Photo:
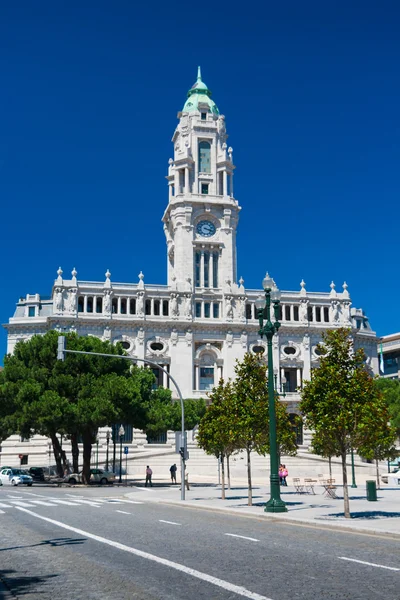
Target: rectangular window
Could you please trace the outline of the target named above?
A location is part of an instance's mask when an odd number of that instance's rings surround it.
[[[288,322],[289,321],[291,320],[290,307],[291,306],[285,306],[285,318]]]
[[[328,307],[324,307],[323,311],[324,315],[324,322],[329,322],[329,309]]]
[[[312,322],[313,320],[313,310],[311,306],[309,307],[308,308],[308,321]]]
[[[207,113],[205,112],[201,112],[201,119],[202,121],[206,121],[207,117]]]
[[[120,304],[121,310],[121,314],[127,314],[127,302],[126,298],[122,298],[121,301],[121,306]]]
[[[204,255],[204,287],[209,287],[209,268],[210,256],[208,252],[205,252]]]
[[[200,318],[201,316],[201,302],[196,302],[195,308],[196,318]]]
[[[248,319],[248,320],[252,318],[252,313],[251,309],[252,305],[250,304],[246,304],[245,311],[246,319]]]
[[[253,304],[253,318],[257,320],[258,318],[258,312],[257,308],[255,304]]]
[[[202,390],[211,390],[214,386],[214,368],[212,367],[200,367],[199,371],[200,373],[199,389]]]
[[[202,183],[201,186],[201,194],[208,194],[209,192],[209,184],[207,183]]]
[[[102,313],[102,307],[103,299],[99,297],[96,300],[96,313]]]
[[[151,300],[147,299],[145,303],[145,314],[147,315],[151,315]]]
[[[31,317],[35,317],[35,308],[36,307],[32,306],[28,308],[28,316]]]
[[[112,303],[112,312],[113,314],[117,314],[118,310],[118,303],[117,298],[113,298]]]
[[[315,316],[316,322],[321,322],[321,307],[316,307],[315,312]]]
[[[163,300],[163,316],[169,316],[169,304],[168,300]]]
[[[218,174],[219,188],[219,195],[223,196],[223,172],[221,172]]]
[[[196,284],[195,282],[196,287],[199,287],[200,285],[200,252],[196,252],[195,255],[195,272]]]
[[[293,310],[294,321],[299,321],[299,307],[294,305]]]
[[[210,318],[210,303],[204,303],[204,317],[206,318]]]
[[[160,300],[154,300],[154,314],[155,316],[159,316],[160,314]]]
[[[219,303],[213,303],[213,318],[219,318]]]
[[[93,313],[93,297],[87,297],[87,312],[89,313]]]
[[[281,321],[283,320],[283,312],[282,305],[279,305],[279,314],[278,318],[280,322]]]
[[[132,298],[130,300],[130,314],[133,315],[136,313],[136,299]]]
[[[214,288],[218,288],[218,268],[219,256],[218,252],[214,252],[213,255],[213,286]]]
[[[24,465],[28,465],[28,455],[22,455],[21,460],[21,466]]]

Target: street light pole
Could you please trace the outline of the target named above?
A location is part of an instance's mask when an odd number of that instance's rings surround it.
[[[122,423],[120,427],[118,432],[120,439],[120,465],[119,480],[120,485],[122,481],[122,440],[125,433],[125,431],[123,426]]]
[[[353,447],[351,447],[351,458],[352,476],[352,483],[351,488],[357,488],[355,477],[355,471],[354,458],[354,454]]]
[[[109,467],[109,449],[110,435],[110,431],[108,428],[106,436],[106,466],[105,470],[108,471]]]
[[[280,326],[279,320],[279,312],[280,292],[274,282],[267,273],[263,281],[263,288],[265,292],[265,305],[262,295],[256,301],[260,326],[259,335],[267,338],[268,376],[269,425],[270,449],[270,498],[265,507],[265,512],[287,512],[287,508],[285,503],[280,496],[280,484],[278,470],[278,456],[276,422],[274,378],[272,342],[274,334],[278,331]],[[274,311],[274,323],[271,322],[271,302],[272,300]]]

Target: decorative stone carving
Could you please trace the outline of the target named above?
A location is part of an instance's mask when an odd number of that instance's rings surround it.
[[[299,310],[299,318],[300,322],[304,323],[308,322],[308,300],[304,299],[300,301]]]
[[[184,314],[185,318],[190,319],[192,319],[192,295],[190,294],[185,294],[184,299]]]
[[[243,348],[247,349],[248,337],[246,331],[243,331],[240,338],[241,344]]]
[[[191,279],[188,275],[185,279],[185,289],[184,287],[185,292],[187,292],[191,293],[192,291]]]
[[[330,285],[331,290],[330,295],[330,297],[336,297],[337,295],[337,293],[335,289],[335,285],[333,281],[332,281]]]
[[[104,293],[103,312],[106,315],[110,315],[111,313],[111,296],[112,292],[110,290],[106,290]]]
[[[302,296],[306,296],[307,293],[306,290],[305,286],[306,284],[302,278],[302,281],[300,283],[301,288],[300,291],[300,295]]]
[[[310,338],[308,334],[306,333],[303,338],[303,344],[304,350],[306,350],[308,351],[310,347]]]
[[[337,324],[340,320],[340,305],[338,301],[337,300],[333,300],[332,299],[331,304],[329,311],[330,323],[335,324]]]
[[[166,356],[168,353],[169,345],[167,340],[159,336],[155,336],[147,341],[146,346],[146,354],[159,357],[162,356]],[[163,348],[159,348],[160,344]]]
[[[145,333],[142,327],[139,328],[137,335],[137,340],[139,345],[143,345],[144,343],[144,342]]]
[[[170,297],[170,315],[172,319],[177,319],[179,314],[178,307],[178,294],[174,293],[172,293]]]
[[[137,297],[136,308],[136,312],[137,316],[142,317],[144,316],[144,292],[138,292]]]
[[[344,301],[342,305],[342,323],[346,325],[351,325],[351,315],[350,310],[351,302],[348,301]]]
[[[54,297],[54,309],[55,313],[61,313],[63,309],[63,293],[61,288],[57,287],[55,290]]]
[[[230,296],[226,296],[225,299],[225,316],[227,320],[233,320],[233,314],[232,297]]]
[[[244,297],[239,297],[237,301],[237,316],[240,321],[245,322],[246,320],[245,314],[246,298]]]
[[[172,345],[175,346],[177,345],[178,339],[178,333],[176,329],[173,329],[170,336],[170,340]]]
[[[108,325],[106,325],[104,329],[103,335],[102,337],[103,341],[111,341],[112,333],[111,327]]]
[[[233,341],[234,337],[232,332],[230,331],[228,331],[226,335],[226,341],[227,347],[231,348],[233,344]]]
[[[144,289],[144,275],[141,270],[138,276],[139,278],[138,287],[138,289]]]
[[[188,347],[192,346],[193,335],[190,329],[186,332],[185,336],[186,342]]]
[[[111,282],[110,280],[111,274],[109,270],[108,268],[105,274],[106,279],[104,283],[104,287],[107,288],[111,288]]]
[[[76,314],[77,294],[77,289],[75,288],[71,288],[68,293],[68,296],[66,306],[68,312]]]

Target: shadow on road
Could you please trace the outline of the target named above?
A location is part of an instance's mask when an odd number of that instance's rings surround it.
[[[51,579],[59,575],[33,576],[22,576],[18,575],[17,571],[9,569],[11,570],[0,570],[0,600],[3,599],[10,598],[10,594],[16,597],[19,597],[28,593],[30,588],[42,584]]]
[[[38,543],[30,545],[18,546],[4,548],[0,548],[0,552],[19,549],[29,548],[42,546],[46,546],[56,547],[70,545],[77,545],[82,544],[87,540],[84,538],[77,539],[73,538],[56,538],[48,540],[44,540]]]

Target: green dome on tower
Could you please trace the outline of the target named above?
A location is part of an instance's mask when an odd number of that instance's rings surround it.
[[[197,80],[195,83],[187,93],[188,98],[185,103],[182,112],[187,112],[200,111],[199,104],[207,105],[211,113],[219,116],[219,110],[215,103],[211,98],[211,92],[208,88],[206,84],[202,81],[201,74],[201,70],[199,65],[198,70]]]

